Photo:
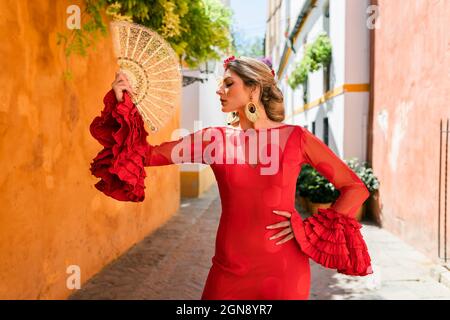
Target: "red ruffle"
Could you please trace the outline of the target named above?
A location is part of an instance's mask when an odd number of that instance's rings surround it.
[[[110,90],[106,95],[103,100],[105,107],[100,116],[96,117],[90,125],[90,131],[93,137],[97,139],[104,147],[93,160],[91,164],[90,170],[93,175],[102,179],[94,186],[99,190],[117,200],[139,202],[144,200],[145,196],[145,188],[144,181],[146,174],[144,167],[145,155],[147,147],[146,137],[148,134],[145,129],[143,121],[137,109],[128,94],[124,92],[124,100],[121,102],[117,102],[114,91]]]
[[[361,228],[361,224],[355,219],[336,212],[329,208],[319,208],[318,213],[303,220],[296,211],[291,216],[291,223],[295,237],[303,252],[316,262],[327,268],[337,269],[337,272],[348,275],[359,276],[365,276],[373,273],[371,265],[371,261],[366,244],[359,229]]]

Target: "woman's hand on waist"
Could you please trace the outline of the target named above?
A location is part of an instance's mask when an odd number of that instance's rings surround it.
[[[287,221],[278,222],[278,223],[271,225],[266,226],[267,229],[276,229],[283,228],[283,230],[282,230],[276,234],[270,237],[269,240],[274,240],[279,238],[283,236],[285,236],[284,238],[276,243],[276,245],[279,245],[288,241],[294,238],[294,236],[292,228],[290,219],[291,215],[291,213],[287,211],[275,210],[274,209],[273,213],[287,218]]]

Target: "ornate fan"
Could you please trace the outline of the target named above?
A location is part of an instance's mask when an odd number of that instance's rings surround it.
[[[125,21],[114,21],[110,24],[115,54],[121,71],[126,74],[133,89],[136,93],[133,97],[133,101],[142,117],[152,131],[158,131],[171,118],[180,102],[182,79],[181,70],[176,53],[162,37],[154,31],[143,26]]]

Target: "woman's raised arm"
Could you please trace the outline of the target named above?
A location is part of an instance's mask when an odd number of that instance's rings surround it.
[[[158,145],[149,145],[146,140],[147,135],[142,118],[128,93],[124,93],[122,101],[118,101],[114,90],[110,90],[104,97],[104,108],[99,116],[94,119],[90,126],[90,132],[104,147],[93,160],[90,170],[93,175],[101,179],[94,187],[117,200],[126,201],[143,201],[145,197],[144,188],[145,166],[159,166],[185,162],[200,163],[208,163],[204,156],[204,150],[210,141],[202,138],[207,128],[198,131],[174,141],[164,142]]]

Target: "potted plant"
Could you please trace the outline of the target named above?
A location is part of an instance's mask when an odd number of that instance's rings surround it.
[[[331,183],[311,166],[308,164],[304,164],[297,180],[297,196],[299,204],[303,207],[305,211],[311,214],[317,213],[317,208],[329,208],[339,196],[340,194],[339,190],[336,190],[333,184]],[[349,168],[353,170],[366,186],[371,195],[362,205],[354,217],[359,221],[364,217],[368,203],[373,203],[373,196],[377,194],[379,186],[379,182],[373,172],[373,169],[369,167],[367,162],[359,163],[357,158],[353,158],[345,161]],[[375,218],[379,224],[379,220],[375,217]]]
[[[312,177],[311,172],[313,171],[313,167],[307,164],[304,164],[297,179],[296,198],[296,199],[298,203],[304,211],[309,212],[310,212],[310,209],[308,197],[308,185],[312,184]]]
[[[327,68],[330,63],[332,55],[332,48],[331,41],[326,33],[321,33],[315,40],[314,42],[306,45],[304,54],[302,60],[296,63],[294,69],[291,73],[288,78],[288,83],[291,88],[295,90],[300,84],[305,84],[308,78],[308,74],[317,71],[320,67]]]
[[[326,208],[330,207],[339,196],[340,192],[336,189],[332,183],[331,183],[317,171],[314,168],[311,172],[311,178],[312,183],[307,186],[307,192],[309,201],[310,209],[311,214],[315,214],[318,212],[317,208]]]
[[[358,211],[355,218],[360,221],[364,216],[367,208],[372,201],[374,194],[378,194],[379,182],[377,178],[374,174],[373,169],[369,167],[368,163],[364,162],[360,163],[357,158],[352,158],[345,161],[348,166],[355,172],[365,185],[368,190],[370,194],[369,198],[367,198],[361,207]],[[379,222],[376,216],[377,224]]]
[[[331,206],[333,202],[337,199],[340,193],[339,191],[335,189],[334,185],[325,178],[311,166],[309,164],[305,164],[302,168],[302,170],[297,181],[297,191],[299,196],[303,198],[300,203],[309,214],[316,214],[319,208],[327,208]]]

